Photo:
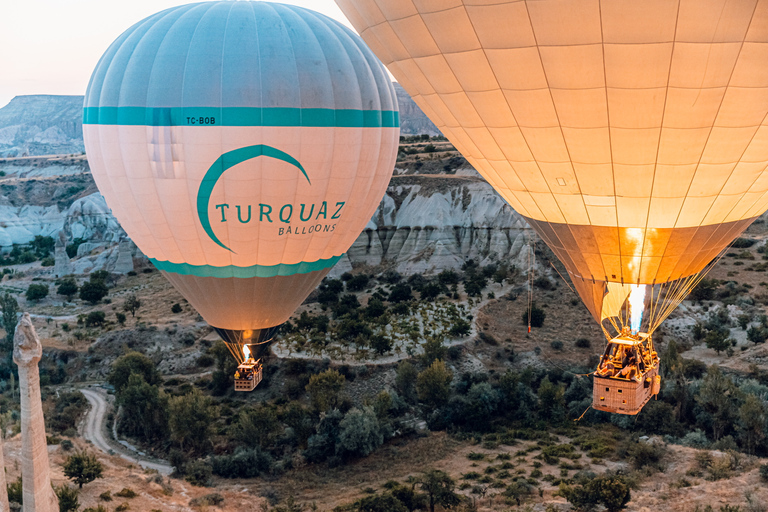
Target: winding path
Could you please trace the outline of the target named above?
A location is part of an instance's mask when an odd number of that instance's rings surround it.
[[[142,468],[155,470],[164,475],[168,475],[173,471],[173,467],[166,462],[155,459],[151,460],[130,447],[111,440],[106,432],[106,415],[111,406],[107,400],[106,392],[97,388],[81,388],[80,391],[90,403],[90,407],[81,426],[82,436],[100,450],[107,454],[115,454],[126,460],[139,464]]]

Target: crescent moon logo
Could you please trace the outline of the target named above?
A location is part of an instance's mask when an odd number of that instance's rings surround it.
[[[245,161],[262,156],[268,157],[283,161],[298,168],[311,186],[311,181],[302,165],[290,155],[276,148],[266,145],[254,145],[236,149],[223,154],[213,163],[204,176],[199,188],[197,198],[197,210],[199,219],[203,228],[212,241],[223,248],[234,253],[231,249],[222,243],[213,231],[210,222],[208,211],[210,199],[214,188],[222,175],[230,168]]]

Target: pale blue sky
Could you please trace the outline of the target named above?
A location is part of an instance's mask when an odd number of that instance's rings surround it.
[[[188,0],[0,0],[0,107],[5,106],[14,96],[32,94],[83,95],[92,71],[103,52],[127,28],[150,15],[172,6],[194,3]],[[333,0],[281,0],[281,3],[297,5],[318,11],[351,26]]]

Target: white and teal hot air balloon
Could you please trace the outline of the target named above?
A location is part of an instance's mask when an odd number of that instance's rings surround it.
[[[300,7],[262,2],[206,2],[167,9],[132,26],[111,45],[95,68],[85,97],[83,129],[87,154],[95,181],[127,234],[220,335],[241,362],[245,345],[258,357],[274,329],[287,319],[353,243],[374,212],[392,175],[399,138],[399,122],[395,93],[385,68],[355,33],[330,18]]]

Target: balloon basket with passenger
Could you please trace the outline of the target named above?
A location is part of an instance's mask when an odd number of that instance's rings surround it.
[[[619,414],[636,415],[652,397],[657,395],[660,389],[659,358],[654,348],[651,336],[645,333],[632,334],[629,328],[625,328],[620,335],[610,340],[596,370],[593,374],[593,409]]]

